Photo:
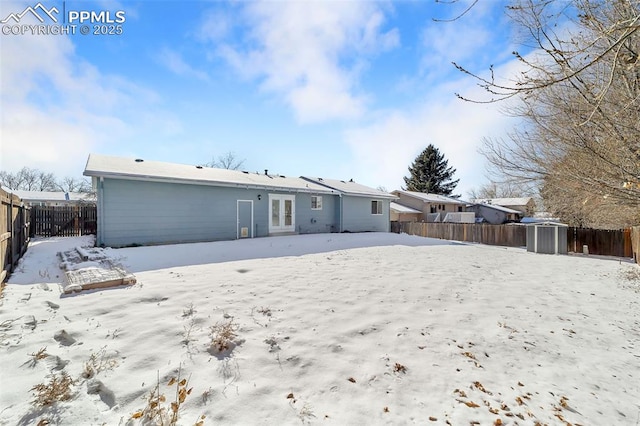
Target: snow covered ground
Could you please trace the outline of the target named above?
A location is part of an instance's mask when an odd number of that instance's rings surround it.
[[[369,425],[373,424],[528,425],[542,424],[639,425],[640,414],[640,267],[624,261],[596,257],[539,255],[516,249],[453,243],[396,234],[325,234],[211,243],[103,250],[106,255],[137,276],[137,285],[61,296],[62,274],[56,252],[92,243],[87,237],[34,240],[16,272],[11,277],[0,301],[0,425],[61,424],[65,425],[142,424],[141,414],[158,382],[161,395],[158,407],[169,411],[180,384],[167,385],[172,377],[188,378],[177,424],[192,425],[204,417],[204,424],[280,425],[293,424]],[[71,378],[67,400],[42,407],[33,403],[37,384],[46,390],[54,377],[59,382]],[[218,348],[225,326],[228,339]]]

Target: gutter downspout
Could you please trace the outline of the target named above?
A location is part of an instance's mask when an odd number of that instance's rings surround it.
[[[104,220],[104,177],[100,176],[97,185],[97,198],[98,208],[97,227],[97,231],[96,246],[101,247],[104,243],[104,228],[103,224]]]
[[[342,233],[343,231],[343,196],[342,192],[340,192],[338,193],[339,197],[339,208],[340,206],[339,215],[339,232]]]

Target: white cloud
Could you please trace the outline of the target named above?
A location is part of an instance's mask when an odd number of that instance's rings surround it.
[[[171,71],[180,76],[196,78],[203,81],[208,81],[209,78],[206,72],[193,68],[191,65],[187,64],[179,53],[172,49],[165,47],[160,52],[158,56],[158,61]]]
[[[399,43],[398,31],[394,29],[387,31],[383,30],[384,15],[381,11],[382,4],[371,2],[279,2],[276,8],[272,2],[252,2],[242,5],[247,31],[246,48],[234,46],[231,42],[218,46],[217,53],[245,77],[261,79],[261,91],[278,95],[293,110],[298,121],[303,123],[360,117],[365,110],[367,96],[356,91],[358,72],[362,67],[361,60],[380,51],[396,47]]]
[[[135,133],[158,128],[172,121],[155,106],[160,101],[157,95],[118,76],[106,75],[77,55],[71,37],[57,35],[47,36],[18,35],[14,36],[3,36],[0,52],[0,128],[2,132],[0,147],[0,169],[14,171],[26,166],[53,173],[60,176],[81,176],[88,154],[93,151],[108,152],[119,146],[126,145]],[[19,10],[25,6],[5,3],[2,10]]]
[[[461,79],[440,87],[432,92],[427,100],[413,110],[395,110],[379,113],[372,124],[352,128],[345,131],[344,138],[352,151],[355,176],[364,183],[375,186],[382,185],[389,190],[398,189],[404,184],[403,177],[408,175],[407,169],[418,154],[429,144],[436,146],[456,170],[455,178],[459,178],[460,182],[455,192],[465,197],[468,191],[485,181],[485,159],[477,152],[484,137],[502,137],[506,131],[517,123],[515,119],[508,117],[501,113],[504,104],[478,104],[461,101],[454,96],[454,92],[459,90],[471,96],[479,96],[481,92],[471,79]],[[515,68],[516,63],[511,63],[497,72],[509,72]]]

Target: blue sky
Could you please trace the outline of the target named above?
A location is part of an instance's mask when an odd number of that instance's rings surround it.
[[[481,73],[493,64],[501,76],[508,77],[518,68],[512,58],[511,31],[504,17],[504,1],[482,1],[456,22],[436,22],[432,19],[453,17],[471,3],[463,0],[450,5],[426,0],[397,2],[377,1],[138,1],[134,2],[42,1],[43,6],[67,11],[124,12],[121,35],[75,35],[0,34],[1,169],[13,172],[26,165],[63,176],[81,176],[89,152],[200,165],[231,150],[244,161],[245,170],[355,180],[368,186],[399,189],[412,159],[431,142],[443,152],[461,180],[456,192],[463,194],[486,181],[484,160],[477,150],[483,137],[500,137],[517,123],[500,113],[500,105],[469,104],[456,99],[454,92],[481,97],[475,82],[451,66],[453,60]],[[0,20],[39,2],[0,2]],[[26,15],[16,26],[38,22]]]

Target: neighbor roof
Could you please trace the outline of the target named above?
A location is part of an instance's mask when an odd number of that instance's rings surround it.
[[[449,197],[443,195],[402,190],[394,190],[391,194],[404,194],[411,197],[422,200],[423,202],[432,203],[464,204],[468,204],[466,202],[459,200],[455,198]]]
[[[308,181],[316,183],[348,195],[380,198],[393,199],[398,198],[387,192],[376,189],[357,183],[352,180],[347,181],[331,179],[317,178],[312,178],[303,176],[302,178]]]
[[[496,210],[501,211],[506,213],[517,214],[524,214],[520,211],[516,210],[501,206],[502,205],[483,203],[475,203],[476,205],[483,206]]]
[[[84,193],[70,192],[66,193],[61,191],[60,192],[48,191],[37,191],[15,190],[7,190],[16,195],[24,201],[37,201],[41,202],[48,201],[92,201],[93,199],[91,194]]]
[[[335,193],[331,189],[297,177],[288,177],[206,167],[111,156],[91,154],[88,159],[84,174],[85,176],[167,182],[187,183],[216,186],[269,189],[300,192],[323,193]]]
[[[475,199],[473,202],[481,204],[488,204],[504,206],[525,206],[532,201],[532,197],[521,197],[517,198],[491,198]]]
[[[390,209],[398,213],[417,213],[422,214],[422,212],[418,210],[399,204],[395,202],[391,202],[390,205]]]

